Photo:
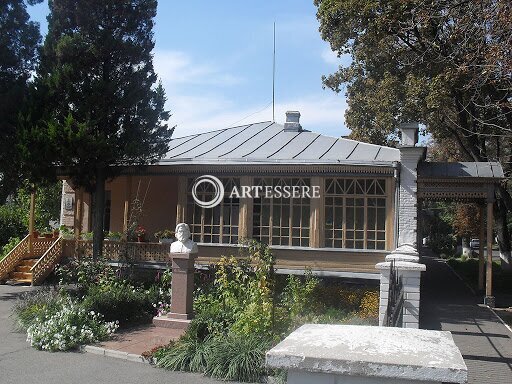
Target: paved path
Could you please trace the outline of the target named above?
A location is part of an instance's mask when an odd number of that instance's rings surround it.
[[[54,353],[38,351],[30,347],[26,341],[26,334],[13,331],[12,320],[10,316],[10,309],[18,294],[29,289],[28,287],[15,287],[0,285],[0,383],[5,384],[35,383],[42,384],[70,383],[77,384],[96,384],[100,383],[117,384],[173,383],[186,384],[212,384],[220,382],[195,374],[172,372],[154,368],[147,364],[127,361],[85,353],[72,352],[68,353]]]
[[[468,383],[481,384],[499,384],[512,383],[512,334],[487,307],[480,305],[482,298],[473,295],[465,285],[442,260],[431,257],[423,257],[421,261],[427,265],[427,269],[422,278],[420,328],[451,331],[455,342],[461,351],[468,368]]]

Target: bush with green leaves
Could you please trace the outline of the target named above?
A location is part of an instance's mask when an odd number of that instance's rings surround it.
[[[137,324],[150,322],[154,314],[154,308],[153,304],[156,300],[160,300],[159,296],[159,292],[155,287],[147,290],[124,283],[122,284],[104,285],[90,286],[83,300],[82,305],[89,310],[97,313],[101,313],[106,321],[118,321],[121,326]]]
[[[47,289],[40,289],[33,291],[25,292],[20,295],[12,307],[12,311],[18,329],[25,331],[32,325],[36,318],[40,318],[44,316],[45,313],[53,313],[57,311],[60,305],[60,295],[59,291]]]
[[[210,336],[203,340],[195,336],[192,332],[155,355],[156,364],[160,367],[172,370],[187,371],[205,373],[213,377],[224,380],[248,382],[260,381],[266,372],[263,364],[266,351],[272,346],[273,340],[256,334],[243,335],[232,333],[225,335]]]
[[[10,238],[8,242],[1,248],[0,255],[0,260],[1,260],[13,249],[19,244],[21,240],[17,237],[12,237],[14,238]]]
[[[281,338],[300,325],[307,323],[371,323],[375,300],[374,290],[349,287],[333,284],[325,287],[309,270],[304,276],[289,276],[285,279],[276,279],[274,272],[274,259],[270,250],[266,245],[253,242],[244,247],[241,257],[222,257],[214,268],[213,282],[203,281],[196,291],[194,306],[195,315],[185,335],[179,340],[153,354],[158,366],[174,370],[201,372],[220,379],[250,382],[259,380],[267,373],[264,366],[265,352]],[[369,318],[360,320],[359,311]]]
[[[18,189],[17,193],[9,198],[3,205],[0,205],[0,246],[6,244],[10,238],[16,237],[21,238],[25,237],[28,232],[29,211],[30,203],[30,189],[26,186]],[[60,213],[60,208],[61,190],[62,186],[61,182],[51,183],[52,184],[38,186],[36,192],[35,217],[35,228],[46,228],[51,220],[58,220]]]
[[[84,257],[82,258],[74,258],[70,260],[65,264],[61,265],[56,268],[56,273],[59,279],[59,285],[76,284],[81,292],[86,292],[90,287],[99,286],[108,286],[123,282],[115,268],[112,267],[105,258],[94,260],[88,257]]]
[[[57,303],[57,307],[52,310],[47,309],[38,314],[27,330],[27,341],[31,346],[41,350],[54,351],[63,351],[76,348],[80,345],[92,343],[104,340],[108,338],[114,333],[118,326],[117,322],[105,322],[102,315],[93,311],[89,311],[75,301],[68,297],[61,297]]]
[[[219,379],[233,381],[255,382],[260,381],[265,374],[264,360],[266,351],[271,348],[273,341],[271,338],[261,336],[255,333],[244,335],[232,333],[225,337],[217,337],[212,339],[207,344],[208,347],[206,351],[207,363],[205,373]]]
[[[118,325],[116,321],[106,322],[101,314],[93,311],[81,304],[78,300],[71,297],[63,290],[40,289],[22,294],[15,303],[12,310],[18,328],[27,332],[27,340],[34,348],[51,351],[72,349],[84,344],[105,340],[117,329]]]

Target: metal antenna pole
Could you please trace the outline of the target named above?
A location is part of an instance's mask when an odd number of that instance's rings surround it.
[[[272,88],[272,121],[275,122],[275,55],[276,44],[275,35],[275,23],[274,21],[273,28],[273,67]]]

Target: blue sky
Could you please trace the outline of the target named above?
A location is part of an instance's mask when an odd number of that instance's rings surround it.
[[[330,49],[328,44],[321,39],[313,0],[245,1],[202,1],[196,0],[178,1],[160,0],[156,20],[154,61],[156,70],[164,85],[168,99],[167,106],[172,114],[169,124],[176,125],[175,137],[227,127],[272,119],[272,55],[273,23],[276,23],[276,94],[275,121],[283,124],[286,110],[300,110],[302,126],[306,129],[333,136],[345,135],[349,133],[344,124],[345,98],[343,94],[337,95],[329,89],[322,89],[321,75],[334,72],[342,61]],[[32,18],[41,23],[42,34],[46,34],[48,9],[46,3],[28,8]]]

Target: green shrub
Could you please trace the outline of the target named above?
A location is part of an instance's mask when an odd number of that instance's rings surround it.
[[[120,284],[108,286],[91,286],[84,297],[83,306],[89,310],[97,313],[101,313],[106,321],[118,321],[121,326],[143,323],[150,321],[154,313],[154,308],[153,303],[155,299],[156,292],[152,290],[145,291],[141,289],[137,289],[127,284]]]
[[[12,312],[16,322],[17,327],[21,330],[25,331],[32,325],[36,318],[41,317],[46,313],[55,313],[59,308],[60,304],[59,299],[60,297],[59,292],[43,289],[41,289],[36,291],[26,292],[20,295],[20,296],[14,304],[12,308]]]
[[[28,188],[23,187],[18,189],[15,195],[9,198],[7,203],[0,205],[0,247],[8,242],[10,238],[16,237],[21,238],[25,237],[28,231],[28,227],[30,199],[30,192]],[[46,228],[51,220],[58,220],[60,213],[60,205],[62,184],[60,181],[49,185],[39,185],[36,192],[35,217],[35,228]]]
[[[264,364],[266,351],[272,346],[271,341],[253,333],[248,335],[230,334],[226,337],[217,337],[213,339],[208,343],[207,362],[206,373],[216,378],[224,380],[248,382],[253,382],[260,381],[262,377],[266,372]]]
[[[108,286],[116,284],[122,284],[123,280],[118,277],[115,269],[108,263],[107,259],[94,260],[91,258],[84,258],[78,259],[74,258],[65,264],[60,266],[56,269],[56,273],[59,278],[60,285],[73,284],[77,284],[80,291],[85,293],[89,288],[99,286]]]
[[[153,355],[159,367],[172,370],[197,372],[204,373],[219,379],[232,381],[253,382],[259,381],[266,372],[264,364],[265,354],[272,344],[271,340],[252,334],[247,336],[232,333],[224,336],[209,337],[203,340],[197,337],[194,333],[189,331],[186,335],[176,342],[169,346],[160,350]]]
[[[0,206],[0,247],[6,244],[13,238],[23,238],[27,233],[27,227],[25,221],[25,216],[29,213],[22,207],[13,203],[9,203]]]
[[[118,325],[113,322],[104,322],[101,314],[89,311],[68,297],[61,297],[58,301],[58,306],[55,311],[51,310],[42,311],[34,320],[27,330],[27,341],[34,347],[38,349],[50,351],[63,351],[75,348],[83,344],[93,343],[106,339],[117,330]]]
[[[200,294],[194,302],[195,317],[192,321],[190,326],[199,337],[203,339],[209,335],[218,334],[225,334],[235,321],[235,313],[224,305],[222,301],[214,294]]]
[[[195,334],[187,332],[187,334],[179,340],[159,353],[154,355],[158,367],[176,371],[204,372],[206,370],[208,357],[209,344],[208,339],[204,340],[197,338]]]
[[[318,279],[314,278],[310,270],[307,270],[303,279],[297,276],[291,275],[288,276],[286,286],[283,291],[282,304],[287,309],[289,314],[292,318],[300,314],[303,314],[308,308],[313,300],[313,294],[319,283]]]
[[[17,237],[12,237],[14,238],[10,238],[8,242],[1,248],[0,255],[0,260],[1,260],[13,249],[18,245],[21,240]]]

